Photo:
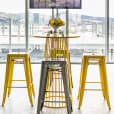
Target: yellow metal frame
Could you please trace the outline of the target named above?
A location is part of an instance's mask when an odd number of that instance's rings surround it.
[[[107,104],[110,110],[111,108],[109,97],[108,84],[107,78],[106,67],[105,60],[105,56],[90,56],[84,55],[82,61],[81,70],[80,77],[80,81],[78,94],[77,98],[79,99],[79,104],[78,106],[79,110],[82,104],[84,94],[84,90],[89,91],[102,91],[103,95],[103,97],[107,100]],[[97,65],[95,64],[99,65],[100,76],[101,82],[86,82],[86,78],[87,74],[88,65],[92,65],[90,64],[94,65],[92,64]],[[101,83],[101,88],[103,89],[85,89],[85,83]]]
[[[34,97],[35,95],[35,93],[33,83],[32,73],[30,59],[29,54],[8,54],[7,57],[6,72],[5,78],[4,89],[3,97],[2,106],[4,106],[6,98],[7,92],[8,90],[8,96],[10,96],[11,90],[11,88],[27,88],[28,90],[28,94],[31,105],[33,106],[32,94]],[[22,63],[24,64],[25,74],[26,80],[12,80],[13,78],[13,72],[14,64],[17,63]],[[26,81],[27,87],[12,87],[12,81]],[[24,61],[15,61],[18,59],[22,59]]]
[[[71,98],[73,102],[72,91],[72,82],[71,71],[70,58],[69,54],[68,45],[67,37],[64,37],[64,35],[60,36],[60,37],[56,35],[55,33],[53,37],[50,37],[50,34],[48,34],[46,40],[45,48],[45,52],[44,55],[45,59],[50,58],[56,58],[57,60],[57,58],[61,59],[59,58],[66,60],[68,64],[69,76],[70,84],[71,94]],[[49,103],[44,105],[44,106],[54,108],[62,107],[60,108],[65,107],[66,107],[66,103],[64,107],[62,102],[62,106],[59,105],[59,106],[56,105],[56,101],[55,103],[55,106],[49,106]],[[63,93],[59,93],[59,101],[61,97],[63,102]],[[58,86],[60,92],[62,88],[63,91],[63,85],[61,84],[62,85],[58,85]],[[55,85],[52,85],[56,88],[54,89],[57,90],[57,81],[55,81]],[[50,88],[49,86],[49,82],[47,82],[46,90]],[[59,82],[63,83],[62,81],[62,77],[61,79],[58,79],[58,83],[60,84]],[[54,74],[57,78],[57,75],[63,75],[61,74],[56,74],[54,71]],[[47,92],[45,98],[47,98],[47,96],[50,97],[50,94],[47,94]],[[56,97],[58,97],[56,94],[56,92],[54,96],[56,100]],[[50,78],[48,78],[48,81],[53,80]],[[53,102],[53,98],[52,96],[52,100]],[[53,87],[52,90],[53,92]],[[48,77],[50,77],[49,75]]]

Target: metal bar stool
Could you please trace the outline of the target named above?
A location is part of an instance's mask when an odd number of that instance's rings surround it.
[[[8,90],[8,96],[10,96],[11,90],[11,88],[27,88],[28,90],[28,94],[31,105],[33,106],[32,94],[34,97],[35,95],[35,93],[33,83],[32,73],[30,59],[29,54],[25,53],[18,53],[20,54],[14,53],[10,53],[12,54],[8,54],[7,57],[6,72],[5,78],[4,89],[3,97],[2,106],[4,106],[6,98],[7,92]],[[12,80],[13,78],[13,72],[14,64],[17,63],[22,63],[24,64],[25,74],[26,80]],[[27,87],[12,87],[12,81],[26,81]]]
[[[78,95],[77,99],[78,98],[79,100],[79,104],[78,106],[79,110],[82,104],[84,93],[84,91],[102,91],[104,97],[107,101],[107,106],[108,104],[109,109],[111,109],[109,97],[108,84],[107,78],[106,67],[105,60],[105,56],[98,56],[90,55],[92,56],[84,55],[82,61],[81,70],[80,77],[80,81]],[[86,78],[87,74],[88,65],[99,65],[100,76],[101,82],[86,82]],[[85,89],[85,83],[101,83],[101,85],[102,89]]]
[[[54,61],[44,60],[46,61],[42,61],[41,72],[40,81],[39,92],[38,101],[37,114],[40,114],[40,112],[45,104],[49,108],[63,108],[63,103],[66,105],[64,106],[68,108],[67,109],[68,114],[71,114],[72,108],[71,92],[70,85],[68,70],[68,66],[66,61],[65,60],[61,61],[55,60],[57,61],[53,60]],[[61,82],[62,80],[63,82],[63,83]],[[65,94],[65,96],[62,95]],[[60,105],[61,103],[62,105]]]

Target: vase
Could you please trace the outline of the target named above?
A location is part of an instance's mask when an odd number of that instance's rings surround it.
[[[60,27],[56,25],[51,25],[54,30],[54,33],[57,33],[57,29]]]
[[[52,28],[54,29],[54,33],[57,33],[57,28]]]

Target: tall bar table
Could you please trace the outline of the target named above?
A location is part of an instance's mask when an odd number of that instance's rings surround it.
[[[59,58],[66,60],[68,65],[69,79],[70,84],[71,96],[72,101],[73,101],[72,92],[72,86],[73,88],[72,80],[71,69],[70,58],[68,44],[68,39],[74,38],[78,38],[81,36],[64,36],[64,34],[60,34],[54,33],[52,34],[48,33],[47,36],[32,36],[35,38],[39,38],[43,39],[41,38],[46,38],[45,49],[44,57],[49,60],[50,59],[56,59],[54,58],[58,59],[56,58],[61,59]],[[67,106],[49,106],[47,103],[46,105],[47,107],[56,108],[62,108]],[[55,84],[51,86],[55,86],[58,85],[59,85],[58,89],[59,88],[61,89],[58,90],[62,89],[62,84],[62,81],[61,84],[59,84],[56,84],[60,82],[55,82]],[[54,91],[54,89],[53,88],[55,88],[55,91],[57,90],[57,88],[58,87],[53,87],[52,88],[52,90],[50,91]],[[50,96],[51,95],[47,95],[47,93],[45,98],[49,98]],[[54,97],[59,97],[56,95],[55,94]],[[61,95],[62,98],[64,96],[62,95]],[[51,96],[52,97],[54,96],[53,95]],[[58,96],[60,97],[60,95]],[[60,85],[61,85],[61,87],[60,86]]]

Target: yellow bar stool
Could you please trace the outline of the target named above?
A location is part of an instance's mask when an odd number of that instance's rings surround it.
[[[80,81],[78,95],[77,99],[78,98],[79,100],[79,104],[78,106],[79,110],[82,104],[84,93],[84,91],[102,91],[103,95],[107,102],[107,104],[110,110],[111,108],[109,96],[108,85],[107,77],[106,68],[105,60],[105,56],[97,56],[93,55],[87,56],[89,55],[84,55],[82,61],[81,70],[80,77]],[[100,76],[101,82],[86,82],[86,78],[87,74],[88,65],[99,65]],[[103,89],[85,89],[85,83],[101,83],[101,88]]]
[[[8,96],[10,96],[11,90],[11,88],[27,88],[28,90],[28,94],[31,105],[33,106],[32,94],[34,97],[35,95],[35,93],[33,83],[32,72],[31,67],[30,58],[29,54],[25,53],[18,53],[20,54],[14,53],[10,53],[12,54],[8,54],[7,57],[6,72],[5,78],[4,89],[3,97],[2,106],[4,106],[6,98],[7,92],[8,90]],[[26,80],[12,80],[13,78],[13,72],[14,64],[17,63],[22,63],[24,64],[25,74]],[[27,87],[12,87],[12,81],[26,81]]]

